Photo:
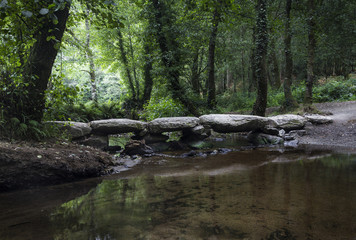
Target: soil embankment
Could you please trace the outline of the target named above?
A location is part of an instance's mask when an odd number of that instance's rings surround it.
[[[66,143],[45,144],[35,143],[11,143],[0,141],[0,192],[9,190],[25,188],[42,185],[50,185],[72,181],[85,178],[98,176],[105,174],[106,168],[112,164],[112,156],[104,152],[88,147]]]

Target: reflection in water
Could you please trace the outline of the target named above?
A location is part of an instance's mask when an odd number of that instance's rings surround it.
[[[204,175],[194,175],[178,177],[144,176],[131,179],[104,181],[86,195],[64,204],[56,210],[51,218],[52,223],[57,226],[55,239],[344,239],[351,239],[356,236],[356,208],[354,203],[356,199],[356,192],[353,186],[356,182],[355,167],[355,158],[330,157],[314,161],[290,162],[286,164],[267,164],[252,170],[212,176]]]
[[[310,159],[289,153],[281,154],[258,152],[253,154],[233,153],[202,159],[166,159],[165,166],[145,167],[134,178],[105,180],[86,194],[53,208],[47,216],[47,222],[41,221],[39,228],[47,230],[48,236],[39,235],[30,237],[24,233],[22,237],[12,238],[9,232],[15,229],[21,232],[22,226],[12,226],[1,227],[6,221],[0,217],[0,239],[45,239],[68,240],[173,239],[262,239],[356,239],[356,233],[356,171],[356,155],[330,155],[317,159]],[[174,171],[166,166],[175,166]],[[0,216],[4,210],[0,209]]]

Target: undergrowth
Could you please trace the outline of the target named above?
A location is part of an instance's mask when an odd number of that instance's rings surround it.
[[[349,101],[356,100],[356,75],[352,75],[349,79],[346,80],[342,77],[331,77],[327,80],[320,81],[313,86],[313,102],[316,103],[326,102],[343,101]],[[229,112],[248,113],[252,110],[256,97],[255,93],[248,94],[244,92],[231,93],[225,92],[225,93],[217,97],[218,109],[217,107],[218,112],[225,113]],[[267,107],[278,107],[282,105],[284,101],[284,95],[283,88],[276,90],[269,90],[268,94]],[[294,97],[299,104],[303,103],[305,91],[305,83],[301,83],[292,87],[292,93]]]

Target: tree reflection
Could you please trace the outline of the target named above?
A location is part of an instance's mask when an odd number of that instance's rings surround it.
[[[271,237],[286,234],[301,239],[312,237],[316,239],[349,238],[356,235],[354,228],[356,220],[353,216],[356,211],[356,192],[353,186],[356,181],[355,157],[331,156],[322,159],[272,163],[227,174],[213,175],[192,175],[176,177],[152,176],[142,176],[130,179],[106,180],[93,189],[89,193],[64,204],[54,211],[50,220],[56,231],[54,240],[76,240],[87,239],[91,240],[148,239],[207,239],[211,238],[226,239],[271,239]]]

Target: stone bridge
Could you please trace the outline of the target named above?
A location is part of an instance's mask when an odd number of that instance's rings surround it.
[[[303,129],[306,123],[320,124],[332,122],[332,118],[318,115],[308,115],[302,116],[290,114],[281,115],[270,117],[262,117],[250,115],[226,114],[211,114],[198,117],[175,117],[159,118],[149,122],[138,121],[129,119],[114,119],[98,120],[87,123],[66,121],[54,121],[49,123],[57,125],[68,133],[74,141],[79,141],[85,144],[94,145],[96,141],[100,141],[100,148],[105,148],[108,144],[108,136],[113,135],[129,133],[134,133],[133,139],[140,140],[145,140],[146,144],[165,141],[169,138],[161,133],[170,132],[181,131],[183,140],[202,140],[210,136],[212,131],[220,133],[253,132],[261,133],[278,137],[284,140],[284,134],[289,131]]]

